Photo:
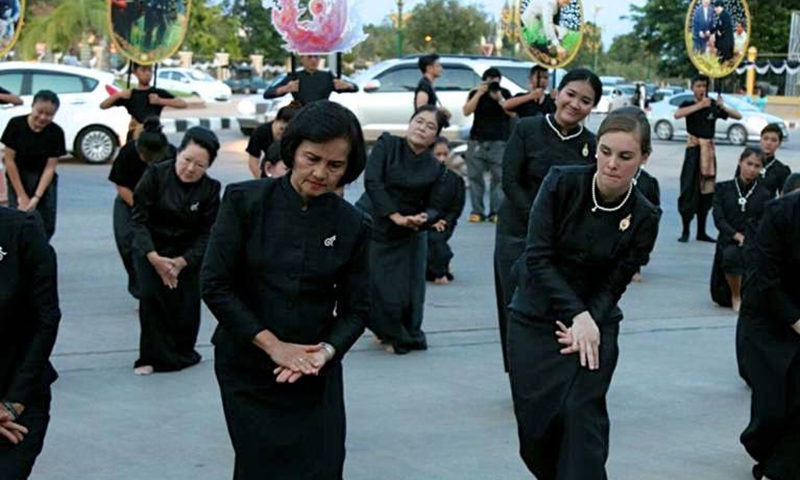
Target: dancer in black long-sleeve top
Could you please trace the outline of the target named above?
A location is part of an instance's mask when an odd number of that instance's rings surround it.
[[[0,478],[18,480],[28,478],[37,456],[41,452],[50,416],[50,386],[58,377],[49,360],[54,345],[61,316],[57,290],[56,254],[48,244],[39,217],[0,206],[0,309],[0,329],[3,341],[3,349],[0,355]]]
[[[761,148],[765,154],[764,165],[761,171],[761,176],[760,183],[769,190],[772,198],[783,192],[784,183],[791,173],[791,169],[781,161],[776,158],[776,152],[780,147],[784,139],[783,132],[780,126],[776,124],[769,124],[762,130],[760,141]]]
[[[540,186],[552,166],[589,164],[595,161],[596,144],[594,135],[580,124],[602,98],[602,84],[599,78],[590,71],[579,69],[568,73],[561,82],[556,103],[556,113],[537,116],[520,120],[509,139],[504,156],[502,178],[504,197],[499,211],[495,242],[494,261],[495,288],[500,336],[504,367],[508,371],[506,348],[507,308],[516,287],[516,278],[512,273],[512,267],[524,251],[530,211]]]
[[[289,125],[281,142],[283,157],[292,169],[290,175],[235,184],[227,187],[216,224],[211,234],[202,273],[204,299],[219,323],[212,340],[215,346],[215,369],[221,392],[226,421],[235,453],[234,480],[342,480],[345,451],[345,415],[341,359],[362,333],[369,309],[369,281],[368,268],[369,218],[332,192],[357,178],[365,165],[365,150],[360,125],[352,113],[338,104],[321,100],[305,107]]]
[[[444,185],[446,192],[443,197],[447,199],[447,207],[442,213],[442,218],[433,224],[428,234],[428,253],[426,279],[437,284],[447,284],[455,278],[450,270],[450,262],[454,255],[452,250],[448,243],[452,236],[458,220],[464,209],[466,189],[463,178],[456,172],[448,168],[445,172]],[[437,160],[445,166],[449,160],[450,152],[448,140],[443,137],[438,137],[434,145],[433,152]]]
[[[139,318],[141,326],[140,355],[135,364],[135,373],[141,374],[182,369],[200,362],[200,356],[194,349],[200,323],[200,306],[201,298],[199,273],[210,230],[215,220],[220,200],[220,183],[205,174],[217,155],[219,144],[213,132],[202,127],[193,127],[186,132],[174,161],[163,161],[148,168],[135,190],[133,211],[134,261],[140,296]]]
[[[618,356],[617,339],[622,313],[617,304],[636,270],[646,262],[656,239],[661,212],[632,185],[633,176],[650,152],[650,126],[639,117],[611,112],[598,131],[597,165],[553,167],[543,182],[531,211],[526,249],[521,264],[520,283],[510,305],[511,313],[508,328],[508,355],[512,392],[520,442],[520,453],[530,471],[540,480],[570,479],[606,480],[605,465],[608,453],[609,422],[605,399]]]

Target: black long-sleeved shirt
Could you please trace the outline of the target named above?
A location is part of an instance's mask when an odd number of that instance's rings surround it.
[[[782,192],[783,187],[786,180],[791,173],[791,169],[789,167],[773,156],[765,158],[761,177],[758,181],[770,192],[771,198],[773,198]]]
[[[395,225],[388,217],[395,212],[404,215],[414,215],[424,212],[428,214],[428,223],[431,224],[441,218],[448,205],[447,191],[444,182],[446,168],[434,158],[430,150],[417,154],[412,151],[405,138],[383,133],[371,150],[364,174],[365,191],[358,203],[372,213],[375,221],[374,233],[391,237],[402,237],[414,234],[413,230]]]
[[[660,206],[660,188],[657,179],[651,175],[641,167],[635,178],[636,184],[635,182],[636,188],[640,190],[645,197],[655,206]]]
[[[622,320],[622,313],[617,304],[633,276],[642,265],[646,264],[656,239],[661,210],[653,205],[635,188],[621,208],[614,212],[592,211],[592,179],[597,166],[579,166],[554,167],[545,179],[530,214],[530,225],[521,271],[519,287],[513,297],[510,308],[530,318],[540,321],[554,322],[560,320],[568,325],[577,314],[587,310],[598,324],[614,323]]]
[[[213,337],[219,355],[271,371],[274,365],[266,354],[251,343],[258,332],[267,329],[282,341],[303,344],[331,343],[339,360],[363,332],[369,309],[368,249],[369,224],[366,216],[335,194],[327,194],[311,199],[304,208],[301,196],[292,188],[289,175],[276,179],[265,179],[234,184],[227,187],[216,223],[211,234],[201,273],[204,300],[220,323]]]
[[[46,394],[47,388],[58,377],[49,360],[57,335],[58,325],[61,317],[57,288],[57,270],[55,253],[48,243],[39,220],[35,216],[0,206],[0,292],[0,329],[3,345],[0,351],[0,399],[26,405]]]
[[[764,209],[765,204],[772,198],[768,190],[762,186],[759,182],[745,186],[739,178],[717,183],[715,187],[713,202],[713,216],[716,227],[720,233],[719,241],[725,243],[734,243],[733,234],[740,233],[749,238],[756,230]],[[747,194],[751,188],[755,188],[748,198],[744,212],[739,202],[739,196],[734,182],[738,182],[743,196]]]
[[[763,216],[754,239],[752,251],[752,260],[745,279],[744,297],[742,307],[749,319],[762,318],[783,330],[800,320],[800,284],[797,280],[797,273],[800,269],[800,251],[797,247],[800,243],[800,193],[792,193],[781,198],[772,200],[766,204]],[[791,338],[796,338],[796,332],[788,331]]]
[[[466,191],[464,181],[461,176],[451,170],[446,170],[444,174],[443,185],[444,192],[443,197],[448,199],[447,207],[442,211],[442,218],[447,222],[447,230],[452,231],[455,227],[459,218],[462,214],[465,203]]]
[[[507,143],[503,161],[502,184],[505,199],[501,209],[507,211],[502,213],[498,228],[500,232],[523,237],[527,231],[529,213],[541,184],[551,167],[561,165],[583,165],[595,162],[596,146],[595,135],[579,126],[563,139],[553,130],[544,115],[519,120]],[[550,122],[557,127],[552,115],[548,115]]]
[[[134,245],[143,255],[155,250],[161,256],[175,257],[182,256],[190,266],[198,267],[201,262],[204,254],[209,233],[216,217],[220,202],[219,196],[221,187],[218,181],[205,175],[199,181],[192,183],[184,183],[179,179],[175,170],[175,161],[169,160],[148,167],[134,191],[133,223]]]
[[[280,82],[274,86],[266,90],[262,96],[266,99],[270,99],[282,96],[276,90],[286,85],[291,81],[299,79],[299,86],[298,91],[292,93],[293,99],[303,105],[320,100],[327,100],[332,92],[337,91],[334,82],[335,77],[331,71],[317,71],[310,73],[304,70],[300,70],[289,74]],[[345,91],[352,92],[358,91],[358,87],[354,84],[350,84],[354,89]]]

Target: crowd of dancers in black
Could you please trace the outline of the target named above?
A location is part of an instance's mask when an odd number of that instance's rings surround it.
[[[115,240],[129,279],[128,291],[139,300],[140,348],[133,370],[140,375],[184,369],[201,361],[195,348],[203,300],[216,318],[214,367],[235,459],[234,479],[341,480],[345,456],[345,414],[341,359],[368,327],[387,351],[399,354],[428,349],[423,324],[426,279],[443,285],[452,281],[450,240],[465,203],[465,180],[449,167],[449,144],[440,135],[450,115],[436,105],[434,81],[442,69],[434,56],[420,60],[423,78],[405,137],[384,133],[368,152],[359,121],[349,110],[326,99],[330,91],[349,89],[314,69],[280,87],[304,101],[287,106],[252,135],[247,150],[253,180],[222,186],[208,174],[221,146],[214,132],[202,127],[189,128],[177,149],[169,144],[157,118],[165,96],[156,91],[124,93],[104,103],[103,107],[124,106],[134,117],[129,141],[121,150],[108,176],[119,192],[113,207]],[[644,112],[632,106],[608,114],[595,134],[583,125],[603,93],[599,78],[587,69],[569,71],[552,94],[534,92],[511,100],[484,84],[467,101],[474,108],[513,118],[516,108],[530,113],[515,121],[502,145],[502,192],[492,220],[497,223],[494,266],[500,338],[518,426],[520,454],[531,473],[541,480],[605,480],[610,424],[605,400],[617,362],[621,296],[647,263],[657,238],[661,215],[658,181],[642,168],[652,153],[651,128]],[[800,283],[792,279],[800,264],[800,194],[792,194],[800,179],[775,157],[783,139],[782,129],[768,125],[761,134],[761,147],[743,150],[734,179],[715,183],[714,121],[740,113],[707,96],[708,78],[694,78],[695,101],[682,105],[675,118],[686,117],[690,136],[681,179],[682,242],[688,241],[690,221],[698,215],[698,240],[713,240],[704,229],[710,207],[719,234],[712,276],[713,299],[738,311],[737,351],[740,373],[752,388],[752,420],[740,439],[756,462],[754,478],[798,480],[800,473]],[[57,376],[49,361],[59,322],[55,251],[48,244],[56,225],[57,158],[65,153],[63,131],[52,121],[60,103],[54,92],[42,91],[34,97],[32,114],[11,119],[2,135],[12,208],[0,208],[0,324],[11,348],[0,355],[0,479],[26,479],[42,447],[49,419],[50,386]],[[345,200],[342,189],[363,175],[365,192],[354,205]],[[541,89],[542,69],[531,70],[531,88]],[[299,95],[305,85],[327,85]],[[498,78],[488,70],[485,80]]]

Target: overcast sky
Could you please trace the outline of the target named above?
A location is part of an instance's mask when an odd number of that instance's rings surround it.
[[[646,0],[583,0],[585,21],[593,21],[596,7],[600,5],[601,9],[597,15],[597,22],[603,29],[603,38],[606,49],[609,45],[614,36],[630,32],[634,25],[628,20],[624,20],[619,17],[629,14],[631,5],[643,5]],[[379,24],[390,12],[395,12],[397,8],[395,0],[358,0],[357,5],[365,23]],[[466,5],[473,4],[482,7],[485,12],[498,19],[505,0],[484,0],[476,2],[468,1],[460,2]],[[404,11],[410,11],[417,4],[424,0],[404,0]]]

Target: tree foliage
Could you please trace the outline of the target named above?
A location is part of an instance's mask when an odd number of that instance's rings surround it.
[[[425,2],[417,5],[411,12],[411,18],[405,28],[405,36],[406,54],[410,51],[423,52],[434,51],[442,54],[451,53],[480,53],[480,37],[490,35],[486,12],[475,6],[461,6],[457,0],[425,0]],[[430,41],[426,41],[426,37],[430,37]]]
[[[210,0],[193,0],[189,28],[182,49],[190,50],[200,57],[211,57],[216,53],[222,51],[229,53],[232,58],[240,58],[242,54],[239,42],[240,23],[238,18],[230,13],[230,7],[224,4],[211,5]]]
[[[284,61],[287,55],[282,46],[283,41],[272,25],[271,14],[269,9],[264,8],[262,0],[233,0],[230,8],[231,12],[239,21],[243,35],[240,39],[241,52],[245,56],[256,54],[264,55],[266,59],[277,61]]]
[[[40,42],[46,43],[52,50],[63,51],[80,41],[84,41],[92,34],[99,36],[107,35],[107,5],[105,0],[68,0],[40,2],[28,13],[39,12],[27,19],[16,49],[21,59],[31,59],[36,57],[36,44]]]

